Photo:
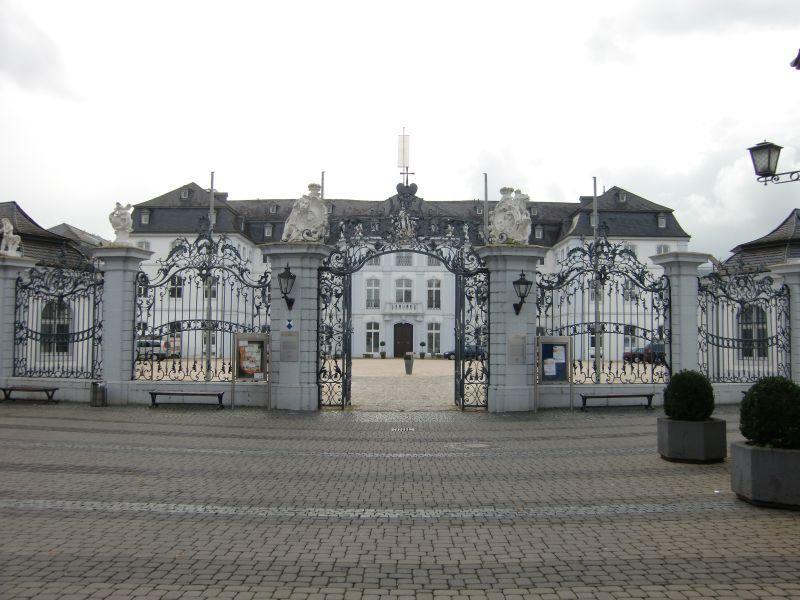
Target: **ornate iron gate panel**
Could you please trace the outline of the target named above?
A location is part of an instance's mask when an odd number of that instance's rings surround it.
[[[602,237],[596,241],[570,250],[557,273],[551,274],[537,273],[538,334],[550,336],[570,336],[573,340],[573,384],[601,383],[614,384],[665,382],[669,378],[671,359],[669,319],[670,315],[670,286],[668,276],[657,277],[622,243],[615,244]]]
[[[18,277],[16,284],[14,355],[13,372],[15,376],[96,379],[102,376],[101,366],[103,274],[91,264],[85,270],[62,267],[35,267]]]
[[[351,274],[336,274],[328,268],[320,268],[318,278],[318,407],[335,406],[344,408],[350,405],[350,390],[352,361],[351,344],[352,325],[351,320]]]
[[[319,406],[336,406],[344,408],[350,404],[351,338],[351,275],[362,268],[368,261],[384,254],[402,251],[418,253],[437,258],[456,278],[456,328],[455,401],[461,407],[486,407],[488,394],[489,276],[484,264],[472,245],[481,238],[476,224],[450,217],[423,206],[422,200],[415,196],[417,185],[398,184],[398,195],[390,199],[385,211],[340,221],[326,236],[326,242],[336,248],[324,262],[319,274],[318,313],[318,372]]]
[[[790,355],[789,288],[785,285],[776,285],[772,277],[762,273],[743,272],[721,273],[715,272],[698,279],[698,332],[701,370],[714,382],[752,382],[761,377],[776,375],[791,377]]]
[[[483,269],[473,275],[456,275],[456,307],[455,338],[456,342],[455,371],[455,388],[454,401],[462,410],[466,408],[488,408],[488,392],[489,370],[488,356],[489,338],[489,271]]]
[[[266,271],[256,279],[251,278],[250,263],[225,236],[215,237],[212,229],[207,227],[192,243],[181,237],[165,259],[158,261],[159,267],[153,280],[144,272],[138,273],[136,295],[133,379],[191,381],[231,380],[232,375],[234,333],[265,333],[269,331],[270,305],[269,291],[270,273]]]

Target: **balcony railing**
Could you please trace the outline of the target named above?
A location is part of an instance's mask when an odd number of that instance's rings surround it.
[[[413,314],[421,314],[424,312],[423,307],[423,303],[419,302],[394,302],[392,303],[385,303],[384,308],[384,313],[391,314],[402,314],[406,315]]]

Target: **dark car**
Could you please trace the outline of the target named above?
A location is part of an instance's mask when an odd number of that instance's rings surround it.
[[[645,348],[639,347],[623,353],[623,361],[630,363],[639,363],[643,362],[657,364],[664,364],[666,361],[665,344],[661,343],[648,344]]]
[[[155,360],[159,361],[167,358],[167,351],[163,346],[160,338],[152,338],[148,337],[137,340],[136,345],[136,361],[146,361]]]
[[[484,347],[473,345],[466,345],[462,354],[462,359],[467,360],[473,359],[484,360],[486,359],[486,353]],[[455,350],[451,350],[443,353],[443,357],[448,360],[455,360]]]

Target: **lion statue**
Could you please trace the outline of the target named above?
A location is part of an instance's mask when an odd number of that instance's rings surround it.
[[[296,200],[293,205],[291,212],[286,222],[282,238],[282,242],[319,242],[324,240],[328,232],[328,209],[320,194],[321,188],[319,184],[313,183],[308,185],[309,193]]]
[[[528,244],[531,228],[531,219],[526,206],[529,197],[518,190],[509,187],[505,187],[500,190],[501,198],[494,210],[490,211],[490,241],[496,243],[509,243]]]

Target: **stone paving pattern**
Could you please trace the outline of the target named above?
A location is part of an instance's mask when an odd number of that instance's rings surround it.
[[[0,598],[78,599],[273,598],[299,599],[452,598],[800,598],[800,513],[754,507],[736,499],[730,491],[729,464],[694,465],[663,462],[655,452],[656,410],[599,408],[582,413],[554,410],[532,415],[492,415],[487,413],[326,411],[315,414],[276,413],[253,409],[215,411],[209,407],[88,407],[88,405],[0,403]],[[717,413],[728,420],[729,439],[739,439],[736,407],[724,407]]]

